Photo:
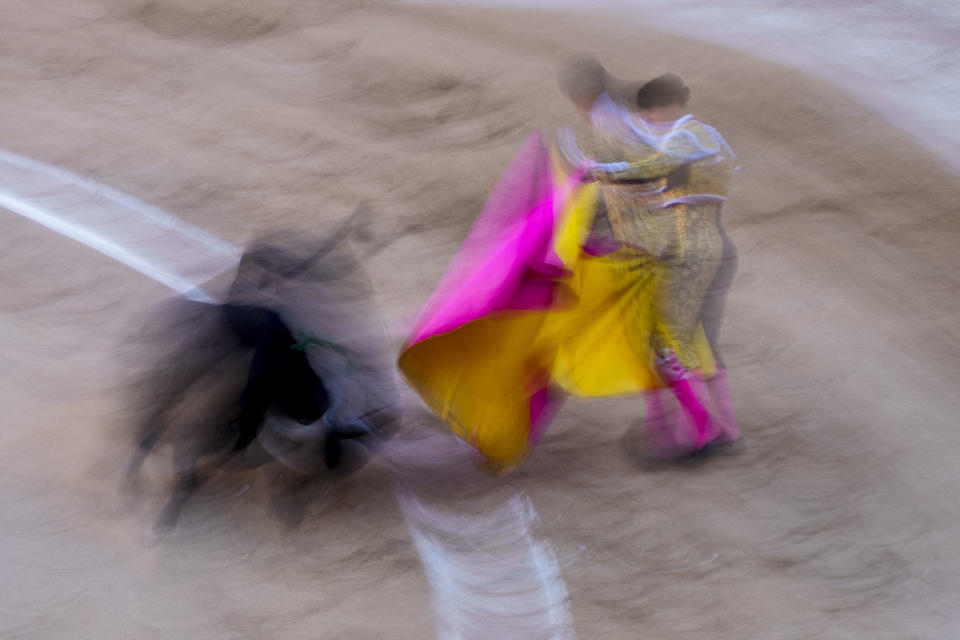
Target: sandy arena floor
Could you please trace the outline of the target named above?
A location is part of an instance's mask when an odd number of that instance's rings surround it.
[[[569,595],[572,624],[580,638],[709,639],[960,639],[959,503],[960,319],[960,185],[938,160],[857,100],[814,78],[717,47],[625,27],[611,18],[525,12],[429,9],[347,0],[267,0],[234,4],[215,0],[6,0],[0,30],[0,147],[102,181],[239,245],[266,228],[315,229],[342,219],[363,201],[377,214],[377,238],[394,240],[367,265],[397,341],[441,274],[500,172],[532,127],[550,131],[576,118],[553,81],[558,60],[579,49],[594,52],[618,75],[637,79],[673,69],[694,87],[693,112],[722,131],[744,165],[724,217],[740,251],[740,272],[728,305],[723,346],[749,449],[740,457],[655,474],[638,469],[623,455],[622,438],[641,406],[636,400],[570,401],[530,461],[501,484],[529,496],[540,516],[535,535],[551,544]],[[142,534],[161,500],[123,507],[116,490],[126,453],[119,434],[116,351],[144,311],[169,291],[127,267],[11,213],[0,211],[0,399],[5,410],[0,445],[0,634],[3,638],[435,638],[431,589],[384,467],[376,464],[320,495],[304,527],[288,532],[266,515],[263,479],[226,478],[204,490],[174,535],[148,548]],[[147,471],[159,487],[164,471],[162,459]]]

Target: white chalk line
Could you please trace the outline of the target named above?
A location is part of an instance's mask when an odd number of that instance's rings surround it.
[[[169,213],[102,183],[74,174],[59,167],[53,166],[0,149],[0,162],[5,164],[48,176],[66,184],[73,185],[94,196],[99,196],[118,203],[166,228],[174,230],[203,244],[212,250],[231,257],[239,257],[240,251],[237,247],[199,228],[187,224]]]
[[[481,509],[462,498],[455,513],[427,505],[423,498],[408,486],[398,490],[397,499],[427,574],[432,589],[439,636],[442,640],[509,637],[521,640],[572,640],[576,638],[569,607],[568,593],[554,551],[549,544],[535,539],[531,527],[539,518],[529,498],[515,491],[494,508]]]
[[[200,284],[234,267],[240,259],[240,249],[159,209],[101,183],[78,176],[62,169],[0,149],[0,206],[33,221],[99,252],[170,288],[177,293],[197,301],[214,302],[213,298],[199,289]],[[166,256],[156,255],[151,259],[118,241],[104,226],[103,221],[84,220],[85,215],[112,213],[113,235],[130,230],[133,224],[154,237],[153,247],[155,251],[168,251]],[[166,247],[155,236],[173,234]],[[177,272],[192,272],[203,277],[188,278]],[[87,206],[77,206],[77,199]]]
[[[4,208],[36,222],[64,236],[68,237],[100,252],[170,288],[178,293],[199,301],[212,302],[212,298],[197,289],[196,285],[164,271],[156,268],[152,264],[104,237],[60,218],[51,212],[27,203],[4,189],[0,189],[0,207]]]

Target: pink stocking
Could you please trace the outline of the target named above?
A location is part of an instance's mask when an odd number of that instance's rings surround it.
[[[702,379],[685,369],[674,353],[670,353],[665,357],[657,360],[661,373],[682,408],[677,420],[676,440],[678,444],[701,449],[718,436],[721,430],[705,407],[708,406],[709,400],[706,384]]]

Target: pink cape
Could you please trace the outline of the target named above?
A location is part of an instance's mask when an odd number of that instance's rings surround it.
[[[408,347],[440,334],[452,331],[470,322],[500,311],[547,309],[553,301],[554,279],[563,274],[563,266],[552,247],[555,224],[554,184],[547,150],[538,132],[533,132],[495,186],[484,208],[418,320]]]

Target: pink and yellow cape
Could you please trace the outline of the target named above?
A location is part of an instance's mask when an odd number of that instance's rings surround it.
[[[563,395],[605,396],[637,392],[660,386],[647,340],[659,320],[653,306],[653,290],[664,273],[654,258],[625,249],[597,249],[587,241],[598,199],[596,183],[582,184],[579,175],[565,176],[536,132],[531,134],[498,183],[439,286],[427,303],[399,359],[400,370],[426,403],[458,436],[474,444],[491,468],[505,473],[519,465],[535,445]],[[712,370],[713,356],[700,331],[698,349]]]

